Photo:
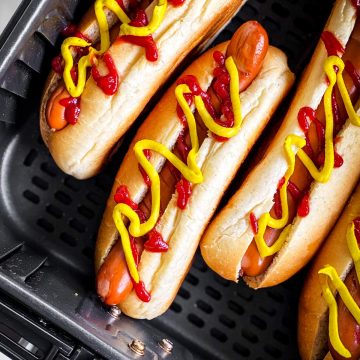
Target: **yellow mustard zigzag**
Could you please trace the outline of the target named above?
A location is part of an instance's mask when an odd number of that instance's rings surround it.
[[[188,155],[186,164],[182,161],[165,146],[155,141],[146,139],[138,141],[134,147],[136,159],[143,168],[151,180],[151,194],[152,200],[151,213],[147,221],[141,224],[137,213],[126,204],[120,203],[115,206],[113,212],[113,219],[120,235],[127,264],[130,274],[133,279],[137,284],[140,280],[136,265],[132,254],[129,236],[139,237],[144,235],[153,229],[158,221],[160,208],[160,179],[158,173],[144,154],[144,150],[150,150],[159,153],[181,172],[185,179],[194,184],[200,184],[203,180],[203,176],[201,170],[198,166],[196,161],[199,149],[199,143],[196,126],[196,121],[192,110],[185,99],[184,94],[191,93],[189,87],[184,84],[179,84],[175,90],[175,95],[178,102],[185,115],[188,124],[191,143],[191,149]],[[226,128],[216,123],[207,110],[201,96],[194,96],[194,100],[195,106],[202,120],[208,129],[217,135],[228,138],[235,136],[239,131],[242,123],[241,108],[239,93],[239,77],[236,65],[232,57],[226,59],[225,65],[230,77],[230,95],[234,116],[234,126],[231,128]],[[124,216],[130,220],[130,224],[127,230],[124,220]]]
[[[147,26],[140,27],[136,27],[129,25],[130,19],[115,0],[96,0],[94,6],[96,18],[99,26],[100,34],[100,49],[96,50],[90,43],[83,39],[76,37],[70,37],[64,40],[61,47],[61,52],[65,63],[63,75],[65,85],[67,90],[72,97],[80,97],[85,87],[87,72],[87,68],[92,66],[94,56],[98,56],[103,54],[110,48],[110,40],[109,27],[104,9],[106,7],[115,14],[122,24],[120,27],[120,31],[119,35],[125,35],[146,36],[152,34],[160,25],[164,18],[167,7],[167,0],[159,0],[153,11],[153,15],[151,20]],[[83,47],[89,47],[89,51],[88,55],[82,56],[78,63],[78,80],[76,86],[72,78],[71,73],[74,63],[70,47]]]
[[[322,283],[323,292],[323,296],[329,307],[329,339],[334,349],[342,356],[346,358],[352,357],[350,353],[343,344],[340,338],[338,328],[338,308],[334,292],[338,292],[345,305],[360,326],[360,309],[359,307],[351,295],[348,289],[339,276],[335,268],[330,265],[325,265],[318,273],[327,277],[326,282]],[[346,235],[348,247],[355,266],[357,277],[360,282],[360,251],[355,234],[355,227],[353,221],[348,227]],[[329,285],[329,280],[334,290],[332,290]]]
[[[295,169],[295,159],[296,154],[308,170],[315,181],[324,183],[328,181],[334,167],[333,118],[332,104],[331,99],[334,86],[337,82],[338,87],[351,123],[356,126],[360,126],[360,117],[356,114],[349,95],[343,80],[343,72],[345,65],[341,58],[335,56],[331,56],[326,59],[324,66],[324,70],[329,80],[329,85],[326,90],[324,95],[325,125],[325,159],[323,167],[320,171],[303,149],[306,144],[305,138],[292,134],[287,136],[284,143],[284,151],[288,164],[288,168],[284,177],[285,181],[280,190],[280,196],[282,212],[282,217],[279,219],[272,218],[269,212],[262,214],[258,223],[258,231],[254,236],[259,253],[262,258],[273,255],[281,249],[288,235],[291,228],[291,224],[287,225],[289,217],[289,211],[287,193],[287,188],[288,182]],[[284,228],[276,242],[269,247],[264,240],[264,236],[267,226],[276,229],[280,229]],[[339,70],[336,72],[335,67]]]

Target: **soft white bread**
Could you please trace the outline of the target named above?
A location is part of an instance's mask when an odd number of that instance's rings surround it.
[[[315,259],[309,272],[300,298],[298,320],[298,341],[300,353],[303,360],[308,360],[323,359],[328,350],[327,342],[328,330],[328,306],[322,295],[322,290],[318,272],[321,268],[328,264],[334,267],[343,281],[353,265],[352,259],[347,245],[346,236],[347,227],[356,217],[360,216],[360,185],[359,185],[340,218]]]
[[[98,173],[104,164],[114,146],[138,116],[150,99],[188,53],[197,45],[208,38],[228,22],[245,1],[241,0],[188,0],[180,7],[168,6],[163,22],[153,35],[158,47],[159,57],[156,62],[151,62],[146,59],[143,48],[126,43],[114,43],[108,51],[113,58],[120,78],[120,84],[117,93],[113,96],[107,96],[96,84],[91,76],[88,80],[81,98],[81,111],[77,124],[55,132],[43,131],[47,145],[56,163],[63,171],[80,179],[88,178]],[[41,128],[47,128],[45,114],[42,110],[41,123]],[[151,17],[153,7],[158,1],[154,1],[147,9],[148,16]],[[100,73],[108,73],[101,61],[99,65]],[[45,94],[44,102],[48,95]]]
[[[143,251],[139,267],[140,276],[153,297],[149,303],[144,303],[132,292],[125,301],[119,305],[123,312],[131,317],[151,319],[165,312],[173,300],[190,266],[202,233],[216,208],[223,194],[237,170],[278,105],[292,84],[294,77],[287,66],[286,56],[278,49],[270,46],[259,74],[247,89],[240,95],[242,107],[243,124],[238,135],[223,143],[216,141],[210,136],[205,139],[200,148],[197,161],[203,172],[204,182],[193,186],[191,198],[185,210],[181,210],[176,206],[177,195],[173,195],[157,227],[164,239],[169,245],[169,250],[162,254]],[[121,184],[127,185],[132,199],[139,204],[144,198],[147,188],[137,168],[137,163],[132,149],[135,142],[141,139],[153,139],[172,149],[183,128],[176,113],[175,84],[167,92],[140,128],[118,172],[104,215],[100,228],[96,247],[95,262],[97,271],[119,235],[112,220],[112,211],[115,205],[113,197],[117,187]],[[215,65],[212,57],[214,49],[225,52],[228,43],[223,43],[206,53],[193,63],[184,73],[196,75],[203,90],[209,88],[213,78],[212,72]],[[159,172],[164,164],[164,159],[154,153],[150,160]]]
[[[282,125],[261,162],[252,170],[240,188],[209,226],[200,244],[202,255],[209,267],[225,278],[238,282],[242,259],[253,239],[253,233],[248,216],[253,212],[257,218],[271,209],[273,205],[273,199],[279,180],[283,177],[288,166],[283,147],[285,138],[290,134],[304,135],[298,124],[297,116],[299,109],[306,105],[316,109],[321,101],[327,85],[323,69],[323,65],[328,53],[320,41],[311,60],[303,76],[289,110]],[[264,287],[277,284],[289,278],[306,264],[315,252],[337,218],[356,183],[360,173],[360,157],[357,148],[360,143],[360,128],[351,125],[348,120],[339,136],[340,140],[336,144],[336,150],[344,159],[343,166],[334,170],[329,181],[325,184],[315,183],[310,190],[310,214],[302,218],[295,218],[286,242],[266,272],[258,277],[244,279],[253,287]],[[357,16],[350,0],[338,0],[324,29],[334,33],[345,48],[352,31]]]

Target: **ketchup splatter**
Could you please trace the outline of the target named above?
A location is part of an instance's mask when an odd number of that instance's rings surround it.
[[[274,195],[273,201],[274,203],[274,209],[276,217],[279,219],[282,217],[282,210],[280,194],[280,190],[278,188],[276,192]]]
[[[358,217],[353,220],[353,221],[355,228],[355,235],[358,242],[359,244],[360,242],[360,217]]]
[[[140,260],[140,256],[137,248],[135,238],[131,236],[130,237],[130,244],[132,253],[136,266],[138,266]]]
[[[338,168],[342,166],[343,164],[343,158],[336,152],[334,152],[334,168]],[[322,152],[320,152],[317,158],[317,162],[318,166],[320,166],[324,165],[325,158],[325,154],[323,150]]]
[[[103,58],[105,64],[108,69],[108,75],[101,76],[96,66],[92,66],[92,75],[95,81],[105,94],[110,96],[115,94],[118,88],[119,84],[119,78],[118,73],[113,60],[110,54],[106,53]]]
[[[329,56],[335,55],[336,56],[341,56],[344,52],[345,51],[343,47],[339,41],[332,32],[326,31],[325,31],[321,34],[321,38],[326,48],[327,52]]]
[[[116,190],[115,194],[114,195],[114,201],[117,203],[123,203],[127,205],[132,209],[134,210],[138,209],[138,204],[137,204],[131,200],[127,186],[123,185],[120,185]]]
[[[216,94],[221,102],[221,112],[224,116],[218,120],[215,116],[215,121],[222,126],[227,128],[231,128],[234,124],[234,118],[230,96],[230,77],[225,66],[225,55],[218,51],[214,51],[213,58],[216,64],[216,67],[213,72],[214,77],[213,84],[213,88]],[[224,142],[228,140],[228,138],[222,137],[214,134],[215,139],[220,142]]]
[[[147,60],[153,62],[158,59],[158,52],[157,47],[152,35],[144,36],[126,35],[121,36],[121,40],[139,46],[144,47]],[[148,20],[146,14],[144,10],[137,10],[134,19],[128,24],[135,27],[142,27],[148,25]]]
[[[315,110],[310,107],[303,107],[299,110],[298,115],[298,122],[301,129],[306,133],[308,132],[310,125],[311,122],[316,118],[315,111]]]
[[[182,178],[176,185],[176,190],[178,194],[177,202],[177,206],[182,210],[186,209],[187,204],[192,193],[192,186],[190,182],[184,178]]]
[[[141,174],[144,180],[145,184],[149,187],[151,186],[151,181],[148,175],[141,165],[139,163],[138,167]],[[151,154],[150,150],[146,149],[142,151],[143,152],[147,160],[150,160],[151,156]]]
[[[177,7],[182,6],[185,2],[185,0],[169,0],[169,3],[174,6]]]
[[[69,23],[71,24],[66,25],[61,32],[61,35],[65,37],[68,37],[75,36],[75,35],[78,31],[78,29],[76,25]]]
[[[133,280],[132,279],[134,289],[136,294],[141,301],[145,302],[149,302],[151,299],[151,295],[146,289],[143,281],[139,281],[139,283],[137,283]]]
[[[258,233],[258,221],[254,213],[252,212],[251,211],[249,218],[250,218],[250,222],[253,233],[256,234]]]
[[[76,124],[80,114],[80,98],[77,98],[69,97],[59,101],[60,105],[64,106],[65,108],[65,119],[69,124],[74,125]]]
[[[179,153],[183,161],[186,162],[188,154],[190,150],[189,146],[187,145],[186,140],[187,131],[183,131],[179,136],[175,145],[175,148]]]
[[[297,213],[299,217],[304,217],[308,215],[310,211],[309,202],[309,194],[307,191],[303,196],[298,207]]]
[[[295,201],[298,201],[301,196],[302,193],[299,189],[293,182],[289,181],[288,180],[288,184],[287,189]]]
[[[169,246],[168,245],[163,239],[161,234],[157,231],[153,229],[148,234],[148,240],[144,243],[144,247],[147,251],[152,252],[164,252],[168,251]]]
[[[332,99],[331,97],[333,115],[334,127],[334,133],[336,133],[340,130],[342,125],[340,119],[340,112],[338,103],[335,95],[335,91],[333,89],[332,95]]]

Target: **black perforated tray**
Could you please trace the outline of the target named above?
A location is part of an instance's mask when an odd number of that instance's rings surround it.
[[[57,53],[59,42],[58,32],[69,20],[78,19],[91,1],[71,0],[26,0],[0,39],[0,290],[21,302],[34,312],[68,333],[102,356],[113,359],[131,358],[135,356],[126,346],[132,339],[138,338],[146,344],[146,359],[164,358],[164,354],[157,345],[159,339],[168,338],[175,342],[172,359],[212,358],[221,359],[247,358],[252,359],[298,359],[296,340],[297,297],[301,283],[301,276],[273,289],[254,291],[249,289],[242,283],[237,285],[223,280],[208,269],[198,254],[190,272],[170,310],[160,318],[152,321],[134,321],[123,316],[115,321],[101,305],[94,294],[93,253],[97,230],[114,175],[134,129],[127,135],[127,139],[111,163],[102,174],[91,180],[79,181],[63,174],[54,164],[40,138],[38,126],[38,112],[41,90],[48,72],[51,58]],[[215,41],[218,42],[230,38],[234,30],[243,22],[250,19],[258,19],[269,32],[271,43],[283,49],[288,54],[290,67],[299,75],[311,54],[330,11],[331,1],[284,0],[249,0],[247,4]]]

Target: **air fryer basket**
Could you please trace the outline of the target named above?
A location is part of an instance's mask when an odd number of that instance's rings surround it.
[[[93,251],[98,227],[106,200],[121,158],[126,150],[126,141],[105,171],[95,178],[80,182],[62,173],[53,162],[40,137],[38,125],[38,111],[41,91],[50,67],[50,61],[59,49],[59,32],[67,22],[78,19],[92,1],[72,0],[25,0],[0,39],[0,278],[0,297],[5,294],[25,305],[31,311],[78,340],[102,356],[113,359],[137,358],[127,345],[134,339],[141,339],[146,345],[145,359],[165,358],[182,359],[204,358],[209,359],[294,359],[298,358],[296,339],[297,301],[302,278],[298,276],[276,288],[253,291],[242,283],[234,284],[220,278],[208,269],[198,253],[192,268],[169,311],[158,319],[151,321],[136,321],[123,316],[115,320],[100,303],[94,293]],[[228,40],[237,27],[246,20],[253,19],[259,20],[268,31],[271,43],[283,49],[288,54],[290,66],[299,76],[311,54],[330,11],[332,1],[288,0],[250,0],[215,41]],[[156,343],[166,337],[175,343],[172,355],[166,355]],[[61,358],[66,358],[64,351],[60,350]]]

